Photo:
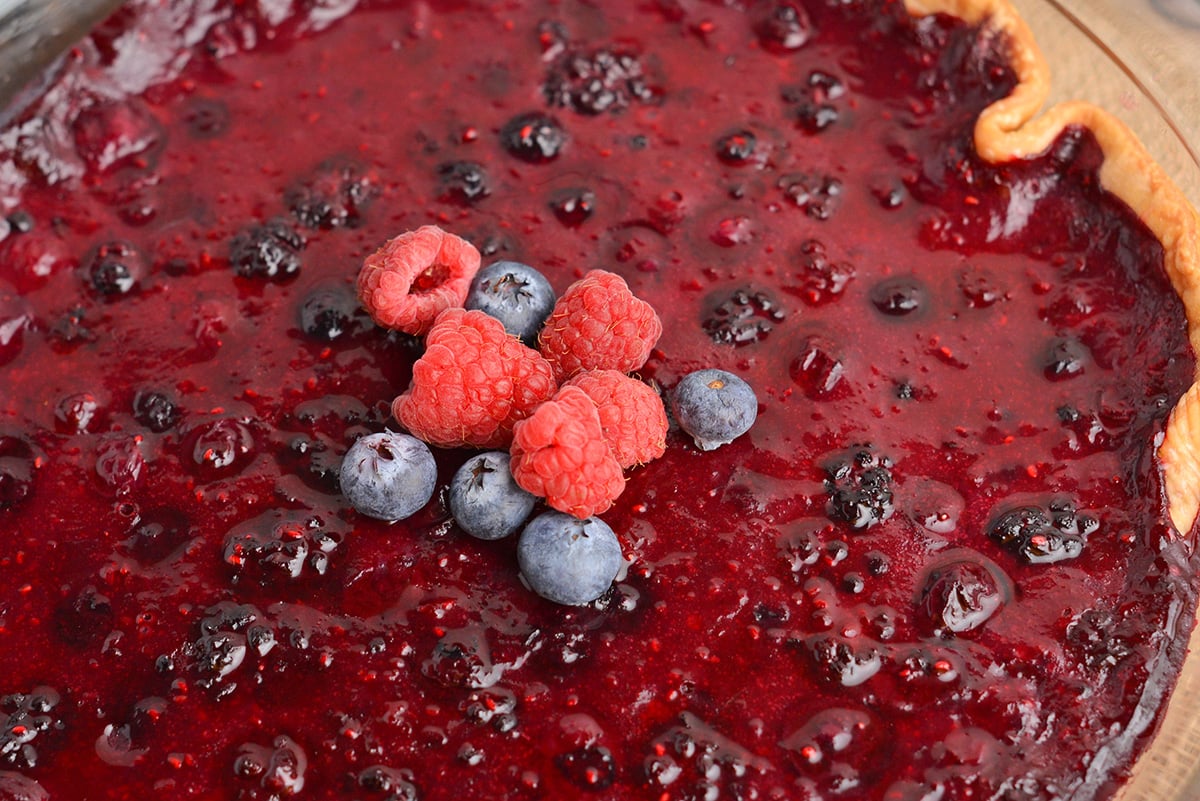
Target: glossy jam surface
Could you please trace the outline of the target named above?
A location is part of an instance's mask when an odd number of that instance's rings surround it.
[[[1141,746],[1178,669],[1194,609],[1192,541],[1167,525],[1153,444],[1193,368],[1180,305],[1163,275],[1161,246],[1097,181],[1100,152],[1086,131],[1069,131],[1041,159],[987,167],[970,153],[971,120],[1013,86],[1002,43],[944,16],[912,21],[897,2],[713,3],[322,3],[132,2],[57,66],[41,97],[7,114],[0,158],[0,799],[265,798],[446,799],[1032,799],[1109,797]],[[537,265],[560,291],[589,268],[616,270],[661,313],[666,332],[642,375],[667,388],[696,367],[728,368],[757,388],[761,415],[749,435],[707,454],[673,431],[665,457],[630,473],[626,491],[606,517],[630,562],[610,593],[589,608],[558,608],[520,586],[512,541],[478,542],[460,533],[437,498],[409,521],[386,526],[348,511],[335,482],[340,456],[357,436],[389,426],[388,401],[404,388],[421,343],[374,327],[356,307],[352,283],[361,260],[391,235],[429,222],[471,239],[486,255]],[[444,482],[467,453],[437,452]]]

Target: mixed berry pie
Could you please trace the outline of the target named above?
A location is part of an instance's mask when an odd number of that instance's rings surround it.
[[[1050,80],[1029,31],[1004,0],[551,1],[129,0],[0,117],[0,799],[786,799],[1088,801],[1119,797],[1178,679],[1196,612],[1195,516],[1200,505],[1200,390],[1196,390],[1197,215],[1123,125],[1089,105],[1063,105],[1036,117]],[[454,309],[479,268],[542,276],[545,307],[577,329],[512,338],[489,308]],[[406,503],[376,507],[344,465],[355,446],[390,471],[402,450],[422,465]],[[445,422],[450,374],[498,394],[528,391],[483,431]],[[594,590],[580,577],[540,583],[541,557],[566,531],[609,571]],[[463,488],[492,475],[534,490],[513,521],[462,505]],[[713,389],[752,398],[735,431],[696,434],[690,397]],[[387,298],[398,236],[431,241],[429,261]],[[613,332],[636,316],[636,359],[589,363],[592,350],[629,351]],[[610,454],[571,450],[593,432],[630,432]],[[432,297],[451,310],[423,317]]]

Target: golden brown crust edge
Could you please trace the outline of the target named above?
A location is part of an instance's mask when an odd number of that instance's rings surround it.
[[[1007,0],[904,0],[907,10],[916,17],[941,12],[984,26],[986,33],[1007,38],[1018,83],[1011,94],[984,110],[975,124],[975,147],[982,158],[993,163],[1036,155],[1046,150],[1066,126],[1079,125],[1093,132],[1105,156],[1100,175],[1103,186],[1130,206],[1163,245],[1166,270],[1185,307],[1193,352],[1200,354],[1200,216],[1126,125],[1097,106],[1082,102],[1061,103],[1036,116],[1050,90],[1049,70],[1029,28]],[[1178,530],[1187,535],[1200,512],[1200,384],[1194,383],[1172,411],[1159,452],[1171,520]]]

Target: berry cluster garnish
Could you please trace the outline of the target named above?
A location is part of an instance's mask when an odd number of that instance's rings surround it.
[[[411,385],[391,403],[394,417],[412,436],[383,433],[362,438],[347,454],[341,470],[342,490],[354,507],[368,516],[394,521],[413,514],[431,500],[437,471],[428,447],[497,449],[471,457],[452,477],[444,498],[460,529],[482,540],[501,539],[521,530],[518,548],[522,576],[533,591],[560,604],[587,604],[609,588],[624,561],[616,535],[596,516],[608,510],[625,488],[625,470],[651,462],[665,453],[669,425],[663,399],[656,389],[629,374],[645,365],[663,329],[655,310],[634,295],[622,277],[599,269],[589,272],[557,298],[547,279],[531,266],[502,260],[479,270],[479,254],[468,243],[431,225],[395,238],[367,260],[358,278],[359,298],[374,320],[384,326],[425,337],[425,351],[413,365]],[[676,391],[675,407],[681,424],[707,450],[744,434],[758,413],[753,391],[739,378],[723,371],[702,371],[707,395],[688,389],[699,379],[689,375]],[[527,522],[539,500],[552,509]]]

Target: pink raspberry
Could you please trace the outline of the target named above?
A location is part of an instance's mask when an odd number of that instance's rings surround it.
[[[608,369],[629,373],[645,363],[662,332],[661,322],[652,307],[632,294],[623,278],[607,271],[593,270],[569,287],[557,302],[540,335],[540,352],[553,365],[558,381],[566,380],[581,370]]]
[[[647,384],[615,370],[595,370],[581,372],[562,386],[581,388],[596,405],[602,428],[615,457],[623,468],[647,463],[663,455],[668,425],[664,404],[659,394]]]
[[[538,407],[531,416],[515,424],[510,468],[517,483],[528,492],[543,497],[551,508],[582,519],[605,512],[624,489],[623,473],[604,436],[595,403],[579,387],[564,387],[550,400]]]
[[[435,226],[428,225],[395,237],[366,259],[358,275],[357,286],[360,302],[375,322],[382,326],[415,335],[427,332],[438,314],[445,309],[463,305],[471,282],[480,266],[481,258],[477,249],[468,242]]]
[[[529,415],[537,405],[553,396],[557,388],[550,365],[537,353],[506,332],[501,322],[483,312],[452,308],[441,313],[427,335],[425,353],[414,363],[412,382],[408,390],[393,401],[393,415],[413,435],[430,444],[449,447],[503,448],[511,441],[515,423]]]

